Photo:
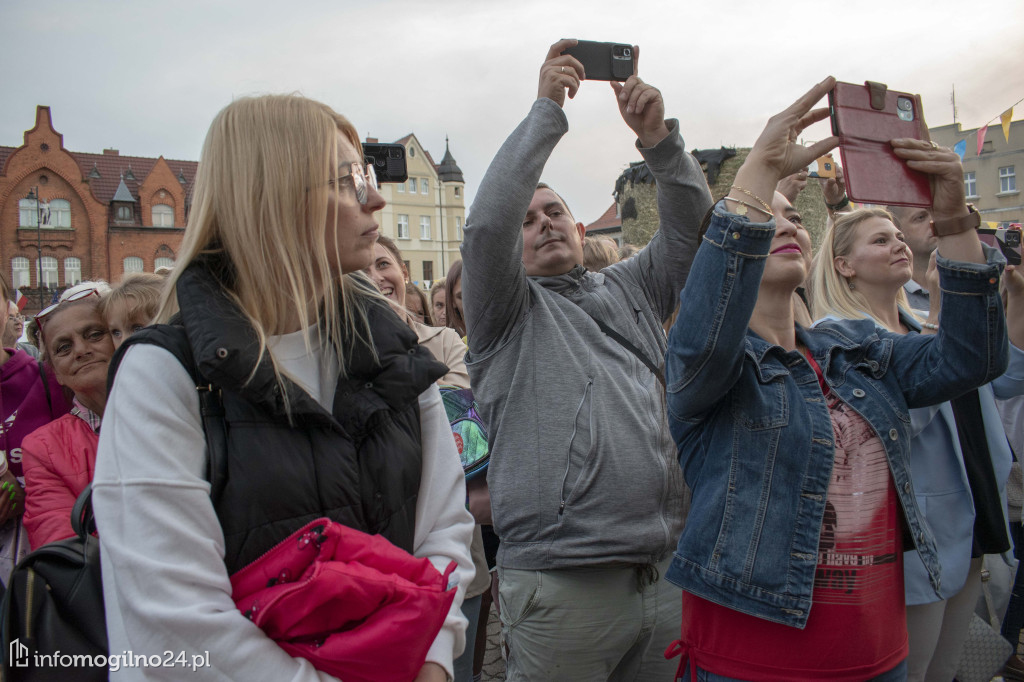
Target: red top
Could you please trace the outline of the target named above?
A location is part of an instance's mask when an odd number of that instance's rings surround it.
[[[869,679],[892,669],[908,655],[898,498],[889,471],[884,447],[867,422],[829,389],[825,393],[832,418],[835,444],[835,461],[828,491],[812,598],[813,606],[804,629],[783,625],[738,612],[684,592],[681,649],[693,665],[716,674],[755,682],[854,681]],[[821,379],[820,368],[810,359],[811,364]]]

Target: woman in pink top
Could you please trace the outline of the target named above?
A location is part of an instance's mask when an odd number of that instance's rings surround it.
[[[107,324],[99,309],[100,295],[110,288],[104,283],[85,283],[65,294],[62,301],[45,310],[38,317],[44,363],[52,368],[60,384],[73,392],[74,398],[71,412],[37,430],[25,438],[22,445],[27,498],[24,522],[32,548],[74,536],[69,518],[76,499],[93,478],[100,424],[107,397],[107,370],[114,346]]]

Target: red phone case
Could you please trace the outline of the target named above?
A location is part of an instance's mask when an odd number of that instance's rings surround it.
[[[889,91],[885,85],[868,81],[862,85],[838,82],[829,94],[829,102],[833,133],[840,138],[840,150],[847,194],[850,199],[858,203],[931,207],[932,196],[929,176],[911,169],[894,153],[889,141],[896,138],[912,138],[930,140],[919,95]],[[908,98],[913,104],[913,121],[904,121],[898,117],[897,102],[899,97]]]

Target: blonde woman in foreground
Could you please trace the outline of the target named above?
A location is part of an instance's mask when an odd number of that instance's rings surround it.
[[[473,574],[468,545],[474,524],[466,511],[462,471],[435,381],[444,371],[366,280],[349,275],[370,266],[378,233],[374,214],[385,205],[370,169],[366,168],[355,127],[325,105],[296,95],[236,99],[215,117],[204,144],[189,226],[154,327],[138,332],[119,350],[112,367],[122,358],[107,406],[94,485],[94,506],[99,529],[110,650],[156,655],[166,651],[208,652],[211,666],[195,672],[195,680],[329,680],[305,659],[292,657],[236,609],[229,577],[313,519],[323,517],[383,538],[417,557],[426,557],[441,571],[454,560],[458,593],[416,679],[444,682],[463,647],[462,595]],[[195,384],[169,347],[184,343],[205,377],[222,390],[227,434],[227,482],[214,507],[206,477],[206,447]],[[182,674],[172,668],[121,668],[115,679],[173,679]]]

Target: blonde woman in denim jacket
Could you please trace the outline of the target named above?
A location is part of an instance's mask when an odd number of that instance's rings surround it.
[[[911,168],[934,176],[933,216],[950,234],[939,239],[943,317],[960,321],[930,337],[889,334],[868,320],[829,322],[811,330],[795,325],[791,294],[806,279],[807,267],[797,236],[799,217],[791,207],[774,216],[768,202],[778,181],[836,145],[834,136],[807,148],[794,144],[803,128],[827,116],[826,109],[811,109],[835,84],[830,77],[770,120],[737,175],[728,196],[716,206],[681,298],[679,321],[671,331],[666,361],[669,423],[694,501],[667,578],[684,589],[682,637],[667,654],[682,654],[686,680],[903,680],[907,645],[901,561],[904,542],[917,547],[936,591],[941,583],[934,542],[918,508],[908,470],[910,430],[908,408],[939,403],[993,379],[1007,366],[1006,332],[998,296],[999,256],[985,253],[973,230],[956,231],[967,212],[957,155],[916,140],[893,140],[893,149]]]

